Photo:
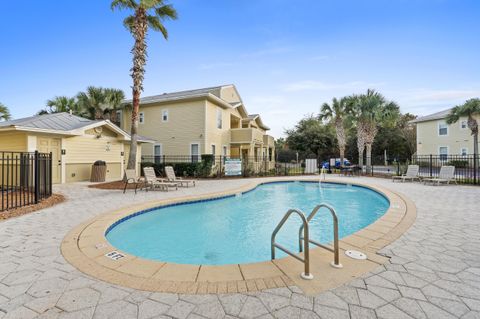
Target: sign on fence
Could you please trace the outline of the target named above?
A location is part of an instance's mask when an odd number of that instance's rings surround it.
[[[242,163],[241,159],[225,159],[225,176],[241,176],[242,174]]]
[[[317,159],[306,159],[305,166],[305,174],[314,174],[318,172]]]

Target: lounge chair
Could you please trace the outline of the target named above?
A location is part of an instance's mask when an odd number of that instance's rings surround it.
[[[407,180],[413,181],[416,180],[420,180],[419,173],[419,166],[417,165],[408,165],[407,171],[406,174],[404,174],[400,176],[393,176],[392,178],[392,182],[397,181],[395,180],[400,180],[403,182],[405,182]]]
[[[128,186],[128,184],[134,184],[135,186],[135,193],[137,193],[137,189],[139,185],[141,186],[140,189],[145,185],[145,181],[138,178],[136,174],[135,169],[128,169],[124,170],[124,188],[123,193],[125,193]]]
[[[436,185],[440,185],[441,183],[450,184],[451,181],[455,182],[456,185],[458,183],[457,182],[454,176],[455,168],[454,166],[442,166],[440,170],[439,175],[438,177],[430,178],[424,178],[423,180],[424,184],[430,183]]]
[[[172,166],[166,166],[165,168],[165,172],[167,179],[165,179],[169,182],[172,182],[177,183],[181,186],[183,187],[184,186],[189,187],[190,184],[193,184],[194,187],[196,184],[195,180],[187,180],[179,178],[176,177],[174,170]]]
[[[149,186],[152,189],[157,189],[157,188],[162,190],[169,191],[169,187],[174,187],[177,191],[178,189],[178,183],[168,182],[163,181],[157,178],[154,169],[151,167],[145,167],[143,168],[145,180],[145,185]]]

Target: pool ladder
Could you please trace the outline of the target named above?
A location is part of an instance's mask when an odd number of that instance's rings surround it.
[[[321,203],[314,208],[307,218],[302,211],[298,209],[292,209],[288,210],[273,232],[271,238],[271,256],[273,261],[275,258],[275,248],[279,249],[298,260],[304,263],[304,272],[300,275],[304,279],[309,280],[313,279],[313,275],[310,272],[310,254],[309,243],[325,249],[334,253],[334,259],[331,263],[331,266],[337,268],[342,268],[339,258],[338,227],[338,219],[334,208],[327,204]],[[333,219],[334,235],[333,248],[322,244],[309,238],[309,223],[321,208],[327,208],[330,212]],[[302,222],[299,231],[299,252],[303,252],[305,256],[301,257],[280,244],[276,243],[276,236],[279,231],[292,214],[296,214],[301,218]]]

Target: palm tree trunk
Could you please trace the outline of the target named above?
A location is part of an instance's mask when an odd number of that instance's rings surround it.
[[[131,74],[133,81],[132,93],[133,99],[131,130],[131,136],[130,151],[128,160],[127,169],[136,169],[137,145],[138,135],[137,137],[138,129],[138,115],[140,103],[140,95],[143,90],[143,82],[145,70],[144,68],[146,63],[146,51],[147,47],[146,42],[147,26],[146,13],[144,9],[140,8],[136,9],[135,18],[134,33],[135,41],[134,48],[132,49],[133,57],[133,65]]]
[[[364,162],[363,164],[364,154],[365,144],[362,142],[358,143],[357,144],[359,158],[358,163],[360,168],[363,170],[363,168]]]
[[[371,159],[372,145],[371,143],[366,143],[366,173],[369,174],[371,173],[372,169],[372,163]]]

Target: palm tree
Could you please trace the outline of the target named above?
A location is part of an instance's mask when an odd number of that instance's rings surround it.
[[[105,90],[101,87],[88,86],[86,92],[81,92],[77,94],[77,98],[79,106],[87,115],[91,119],[104,119],[104,114],[108,109],[108,105],[106,99]]]
[[[106,102],[108,106],[109,117],[110,121],[115,122],[113,123],[119,124],[116,111],[120,108],[121,105],[123,100],[125,99],[125,95],[123,91],[119,89],[118,89],[109,88],[105,89],[105,96]]]
[[[394,125],[399,115],[399,107],[395,102],[387,101],[384,96],[372,89],[368,89],[367,93],[356,97],[353,101],[353,112],[355,115],[357,123],[357,145],[359,149],[359,164],[363,166],[363,147],[366,151],[367,167],[367,173],[371,173],[371,162],[372,146],[378,131],[378,126],[390,126]]]
[[[344,124],[344,120],[348,113],[348,99],[344,97],[345,98],[338,99],[333,97],[332,104],[324,103],[321,108],[320,120],[324,120],[333,121],[336,130],[336,134],[340,155],[340,162],[343,167],[345,153],[346,141],[346,137]]]
[[[474,98],[466,101],[463,105],[455,106],[451,111],[447,117],[446,121],[449,125],[455,123],[462,117],[467,117],[467,125],[470,130],[473,137],[474,143],[474,160],[478,159],[478,134],[479,132],[478,123],[474,116],[480,114],[480,98]]]
[[[11,119],[11,115],[9,110],[8,107],[1,103],[0,104],[0,120],[2,120],[7,121]]]
[[[56,96],[55,98],[48,100],[47,100],[46,104],[48,108],[47,114],[48,113],[52,113],[69,112],[71,111],[76,114],[79,113],[78,106],[77,102],[76,102],[75,98],[71,98],[64,96]]]
[[[177,19],[177,13],[172,5],[166,4],[164,0],[113,0],[111,4],[112,10],[117,9],[128,9],[133,11],[133,15],[128,16],[124,20],[124,25],[133,35],[135,42],[132,50],[133,58],[133,66],[131,70],[131,76],[133,80],[132,92],[133,98],[131,134],[131,140],[129,156],[127,167],[129,169],[135,169],[136,158],[138,121],[138,116],[141,92],[143,91],[143,84],[147,54],[147,47],[146,38],[149,29],[161,32],[164,38],[168,40],[168,32],[163,23],[167,19]]]

